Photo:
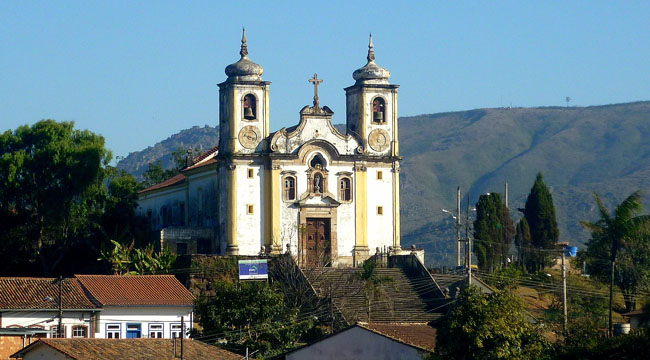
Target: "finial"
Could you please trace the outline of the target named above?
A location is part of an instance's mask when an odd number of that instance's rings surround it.
[[[375,60],[374,47],[372,39],[372,35],[370,32],[370,36],[368,48],[368,54],[367,58],[368,62],[371,62]]]
[[[241,43],[241,47],[240,54],[242,57],[246,57],[248,54],[247,45],[247,41],[245,31],[245,26],[243,29],[243,33]]]
[[[315,75],[311,78],[307,80],[314,85],[314,95],[313,104],[315,109],[320,109],[319,103],[318,90],[318,85],[324,81],[322,79],[318,79],[317,74],[313,74]]]

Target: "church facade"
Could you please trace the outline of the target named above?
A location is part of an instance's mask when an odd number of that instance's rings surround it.
[[[263,67],[250,61],[244,32],[239,61],[226,67],[227,80],[219,84],[219,144],[195,159],[188,155],[187,167],[177,176],[140,192],[139,212],[149,218],[155,233],[159,232],[161,244],[179,253],[211,253],[233,255],[253,255],[290,252],[303,264],[344,266],[359,263],[379,249],[400,253],[399,146],[398,135],[397,86],[389,83],[390,72],[376,64],[371,36],[366,65],[353,72],[355,83],[346,89],[346,122],[344,134],[332,124],[333,110],[320,105],[318,86],[322,81],[315,75],[309,80],[314,86],[313,105],[302,108],[298,125],[274,132],[270,131],[270,82],[262,80]]]

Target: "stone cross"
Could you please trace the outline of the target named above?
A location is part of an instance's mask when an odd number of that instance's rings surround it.
[[[308,81],[314,85],[314,98],[313,103],[315,108],[318,109],[319,107],[318,87],[319,84],[323,82],[323,80],[317,78],[317,74],[314,74],[313,78],[310,78]]]

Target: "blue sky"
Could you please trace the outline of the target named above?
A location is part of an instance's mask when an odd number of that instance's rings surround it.
[[[597,105],[650,99],[650,2],[600,1],[541,2],[529,1],[414,1],[401,3],[394,1],[331,1],[309,2],[269,1],[227,2],[127,1],[1,1],[0,6],[0,118],[2,131],[46,118],[76,122],[77,127],[103,134],[115,155],[125,156],[193,125],[218,124],[218,84],[225,80],[224,68],[237,60],[242,26],[246,26],[250,58],[264,67],[264,80],[271,81],[271,123],[274,130],[297,123],[299,109],[312,102],[313,88],[306,80],[317,72],[325,81],[319,88],[321,103],[333,109],[335,123],[345,122],[345,100],[343,88],[353,84],[352,72],[365,64],[369,31],[373,33],[378,64],[392,71],[391,83],[400,84],[399,111],[401,116],[499,106],[565,106],[565,96],[571,96],[571,105]]]

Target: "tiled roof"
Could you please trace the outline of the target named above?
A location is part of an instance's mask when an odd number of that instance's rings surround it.
[[[180,359],[180,339],[61,339],[51,339],[43,338],[12,355],[11,358],[20,358],[34,349],[43,346],[48,346],[64,354],[71,359],[92,359],[97,360],[120,359],[143,360],[148,359],[165,360]],[[188,360],[201,359],[221,359],[230,360],[241,359],[241,356],[211,345],[194,340],[186,339],[183,342],[183,358]],[[174,340],[177,345],[174,347]],[[173,353],[176,348],[176,354]]]
[[[218,151],[218,145],[216,145],[210,149],[197,157],[197,158],[194,159],[193,163],[195,164],[199,162]]]
[[[424,323],[419,324],[411,323],[357,323],[358,326],[378,334],[385,336],[403,343],[409,345],[428,351],[434,351],[436,339],[436,329]]]
[[[174,185],[179,184],[185,181],[186,177],[187,176],[180,174],[178,174],[173,177],[160,183],[151,186],[143,190],[139,191],[140,194],[159,189],[167,187]]]
[[[0,309],[58,309],[59,286],[56,279],[52,278],[14,278],[2,277],[0,280]],[[62,291],[62,304],[64,309],[96,309],[98,307],[86,297],[82,289],[76,279],[64,279]]]
[[[212,164],[217,162],[217,160],[213,158],[212,158],[210,159],[209,159],[200,163],[197,163],[191,166],[184,169],[183,171],[189,170],[205,166]]]
[[[194,296],[172,275],[75,275],[83,287],[96,301],[104,306],[108,305],[115,306],[193,306]]]

